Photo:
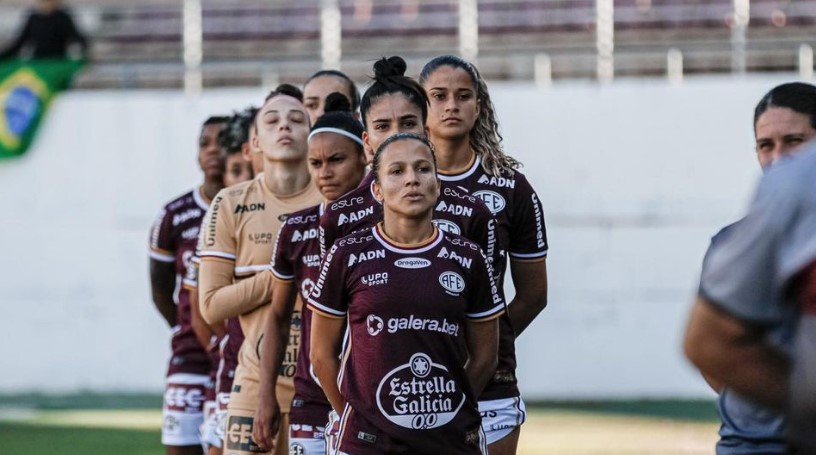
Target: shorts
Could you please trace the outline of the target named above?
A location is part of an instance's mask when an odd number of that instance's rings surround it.
[[[263,452],[255,443],[252,438],[254,416],[255,410],[247,410],[230,408],[228,413],[224,443],[223,455],[243,455],[256,454],[289,455],[288,438],[288,431],[284,430],[288,427],[288,413],[282,413],[281,418],[280,427],[284,431],[279,431],[275,440],[275,448],[270,452]]]
[[[325,427],[316,427],[308,425],[289,424],[289,455],[325,455],[327,452],[325,437]]]
[[[206,389],[211,386],[211,381],[208,375],[202,375],[179,373],[167,376],[163,407],[162,444],[166,446],[192,446],[201,444],[200,428],[204,420],[204,406]]]
[[[492,444],[502,439],[507,436],[526,421],[526,408],[523,400],[519,397],[477,402],[479,410],[482,419],[482,427],[486,436],[488,445]]]
[[[204,421],[201,426],[201,439],[202,445],[205,451],[210,447],[222,448],[222,438],[217,435],[218,418],[217,413],[218,408],[216,401],[206,401],[204,407]]]

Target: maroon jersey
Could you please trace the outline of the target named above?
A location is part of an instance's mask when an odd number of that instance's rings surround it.
[[[374,180],[373,172],[369,172],[358,187],[346,193],[331,203],[327,205],[319,220],[320,240],[320,251],[322,257],[335,240],[361,230],[369,228],[382,219],[382,205],[375,199],[371,186]]]
[[[239,352],[244,340],[244,335],[237,317],[227,319],[227,324],[226,333],[220,344],[220,360],[218,365],[218,369],[216,383],[216,393],[221,394],[229,394],[231,391],[236,369],[238,365]]]
[[[461,174],[451,175],[440,174],[439,177],[445,184],[453,186],[480,198],[487,206],[497,219],[499,243],[507,248],[510,258],[516,260],[543,260],[547,256],[548,246],[542,206],[536,193],[523,174],[517,171],[511,175],[505,172],[499,177],[490,176],[482,168],[478,156],[472,166]],[[500,335],[499,362],[496,374],[481,396],[479,400],[492,400],[519,396],[515,373],[516,363],[514,343],[515,333],[508,317],[500,319]],[[496,270],[500,286],[503,282],[505,268]],[[503,267],[507,264],[503,260],[498,266]]]
[[[316,206],[291,214],[279,230],[272,260],[272,272],[279,280],[295,282],[301,297],[304,301],[314,286],[320,270],[319,218],[325,207],[321,204]],[[304,306],[300,312],[295,310],[292,316],[293,320],[297,318],[301,320],[300,341],[294,383],[295,392],[290,413],[290,423],[295,424],[318,426],[325,426],[331,407],[322,389],[309,361],[310,349],[310,335],[312,311]]]
[[[342,395],[347,403],[341,422],[340,451],[357,454],[378,453],[425,453],[480,454],[479,444],[480,418],[475,397],[466,377],[464,368],[468,355],[465,332],[467,320],[485,320],[497,317],[504,311],[504,302],[491,274],[490,266],[478,245],[462,237],[435,229],[432,240],[414,248],[395,245],[386,240],[378,227],[337,240],[325,257],[318,281],[308,299],[308,306],[328,317],[347,318],[349,339],[343,353],[338,381]]]
[[[174,295],[177,307],[177,325],[173,328],[172,355],[167,375],[178,373],[208,374],[211,364],[209,355],[199,342],[192,328],[189,290],[181,284],[187,273],[190,262],[195,250],[202,221],[208,206],[200,194],[199,189],[194,189],[165,205],[152,228],[150,243],[150,257],[154,260],[175,264],[177,286]]]

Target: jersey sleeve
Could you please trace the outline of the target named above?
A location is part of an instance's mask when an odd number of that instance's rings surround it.
[[[472,320],[480,321],[492,319],[501,315],[505,308],[505,302],[502,291],[497,286],[492,269],[483,251],[479,250],[473,254],[474,259],[471,271],[472,275],[471,278],[472,288],[466,312],[466,317]]]
[[[344,258],[344,250],[334,244],[323,259],[319,277],[315,286],[307,299],[309,308],[325,316],[337,318],[345,318],[348,309],[348,305],[345,276],[346,270]]]
[[[328,250],[337,238],[337,224],[333,212],[327,207],[324,213],[319,217],[319,234],[320,252],[321,258],[325,256]]]
[[[295,280],[295,273],[294,269],[287,246],[292,244],[290,242],[286,242],[285,239],[291,238],[291,230],[288,223],[283,223],[280,227],[277,234],[276,241],[272,256],[271,265],[271,270],[276,279],[289,282]]]
[[[172,235],[172,214],[164,207],[159,214],[151,229],[149,255],[151,259],[162,262],[170,263],[175,262],[175,252],[177,248],[176,242]]]
[[[212,202],[205,216],[205,223],[202,227],[200,249],[201,260],[216,259],[235,261],[237,249],[237,241],[235,234],[234,218],[232,214],[230,200],[225,197],[224,192],[228,189],[223,189]]]
[[[189,290],[197,289],[198,285],[198,280],[200,265],[200,260],[199,253],[200,252],[196,251],[191,258],[185,272],[185,275],[182,281],[182,286]]]
[[[543,208],[535,191],[523,175],[517,173],[516,180],[517,184],[514,195],[514,204],[511,222],[510,241],[508,248],[510,257],[515,260],[538,260],[546,258],[548,251],[548,246]]]
[[[500,265],[504,259],[502,253],[503,248],[498,238],[497,227],[497,222],[490,211],[486,206],[480,205],[474,212],[474,218],[470,228],[471,232],[466,235],[468,239],[479,245],[484,253],[490,265],[495,277],[504,268]]]

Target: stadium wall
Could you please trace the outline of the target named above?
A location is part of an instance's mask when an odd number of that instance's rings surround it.
[[[588,83],[568,83],[541,90],[531,85],[493,85],[492,89],[508,151],[525,163],[523,170],[538,191],[544,206],[551,249],[548,263],[550,282],[549,307],[518,340],[519,376],[527,399],[708,397],[712,395],[681,355],[680,342],[689,307],[695,293],[700,262],[711,235],[743,212],[759,172],[753,155],[752,107],[765,91],[784,79],[689,79],[684,86],[671,86],[662,81],[624,81],[605,86]],[[98,391],[161,391],[168,356],[170,332],[152,306],[148,283],[147,241],[149,228],[162,203],[197,184],[196,138],[200,122],[210,114],[224,114],[263,99],[263,89],[210,91],[195,100],[174,91],[67,93],[54,103],[34,147],[21,159],[0,162],[0,200],[6,209],[0,221],[2,259],[0,282],[4,327],[0,353],[6,374],[0,375],[0,393]]]

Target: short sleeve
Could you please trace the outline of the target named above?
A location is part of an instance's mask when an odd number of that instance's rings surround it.
[[[289,223],[283,223],[278,231],[271,261],[271,270],[276,279],[283,281],[293,281],[295,277],[294,267],[290,259],[290,255],[286,247],[292,243],[284,241],[290,237]]]
[[[332,211],[327,208],[325,212],[319,217],[319,231],[320,253],[321,257],[324,257],[329,248],[329,246],[334,244],[334,242],[337,238],[337,225],[332,215]]]
[[[320,274],[316,284],[307,300],[309,308],[326,316],[337,318],[345,318],[348,308],[348,304],[345,275],[347,270],[344,266],[344,251],[334,244],[323,259]]]
[[[471,269],[471,282],[472,289],[468,301],[468,306],[466,312],[466,317],[476,321],[493,319],[501,314],[505,308],[505,302],[503,294],[496,284],[492,269],[483,252],[480,250],[474,254],[473,265]]]
[[[234,220],[229,199],[225,198],[223,193],[229,189],[222,189],[212,202],[205,216],[205,224],[202,226],[200,255],[202,260],[207,259],[224,259],[234,261],[236,257],[237,245],[235,234]]]
[[[510,243],[508,247],[510,258],[518,260],[537,260],[546,258],[548,251],[548,245],[543,208],[537,194],[524,176],[517,173],[513,201],[514,205],[512,214],[510,232]]]
[[[198,286],[198,280],[200,265],[200,258],[197,250],[190,259],[189,263],[186,269],[185,275],[182,281],[183,286],[188,289],[196,289]]]
[[[176,242],[172,235],[172,214],[163,208],[157,217],[151,229],[150,240],[150,258],[157,261],[169,263],[175,262],[175,252],[177,248]]]
[[[467,238],[480,246],[489,262],[494,273],[494,278],[503,268],[501,265],[503,260],[502,247],[498,238],[497,227],[497,221],[487,207],[482,207],[484,210],[477,209],[472,223],[470,223],[470,232],[466,234]]]

